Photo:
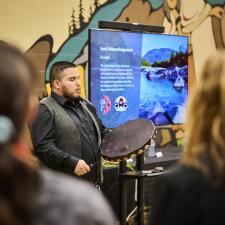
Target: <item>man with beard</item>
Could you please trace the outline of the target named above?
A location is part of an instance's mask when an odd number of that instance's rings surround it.
[[[69,174],[79,176],[93,183],[97,186],[101,184],[102,180],[101,165],[101,156],[99,151],[99,147],[102,137],[106,134],[107,130],[97,115],[96,110],[91,103],[81,97],[80,77],[78,71],[73,63],[64,61],[54,63],[50,71],[50,77],[51,95],[48,97],[40,101],[39,112],[37,118],[31,126],[31,133],[35,152],[39,159],[47,166],[53,169]]]

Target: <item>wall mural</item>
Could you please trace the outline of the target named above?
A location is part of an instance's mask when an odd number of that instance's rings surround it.
[[[64,17],[65,23],[54,23],[54,26],[43,21],[43,28],[41,21],[38,21],[40,25],[37,29],[43,35],[35,36],[32,40],[26,41],[22,38],[18,40],[18,35],[13,36],[1,35],[0,38],[6,41],[14,42],[22,46],[27,56],[34,64],[37,70],[35,92],[40,98],[50,93],[49,82],[49,70],[52,64],[61,60],[67,60],[75,63],[81,74],[82,92],[82,97],[87,97],[88,61],[88,29],[97,27],[99,20],[105,20],[125,22],[134,22],[146,24],[162,25],[165,26],[165,32],[170,34],[189,35],[189,87],[198,80],[198,76],[205,58],[216,49],[225,47],[225,19],[224,15],[225,7],[225,0],[83,0],[69,1],[66,5],[60,1],[54,2],[55,6],[49,1],[38,0],[35,5],[44,4],[44,7],[36,7],[30,16],[36,17],[40,10],[44,11],[52,21],[60,18],[65,13]],[[183,126],[176,125],[160,129],[158,137],[158,143],[162,146],[178,144],[183,143]],[[0,9],[0,14],[4,15],[5,11],[10,11],[12,15],[18,8],[9,2],[3,4],[2,11]],[[9,32],[14,29],[13,23],[7,24],[7,20],[3,20],[4,24],[1,34]],[[27,0],[23,0],[23,4],[27,4],[27,9],[31,3]],[[58,14],[54,11],[55,7],[59,10]],[[32,25],[27,24],[27,29]],[[56,26],[55,30],[51,29]],[[61,36],[58,32],[62,32]]]

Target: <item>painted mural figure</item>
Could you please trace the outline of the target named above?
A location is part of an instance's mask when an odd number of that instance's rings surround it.
[[[165,19],[164,20],[163,25],[165,28],[165,33],[172,34],[178,34],[178,35],[182,34],[181,28],[181,24],[180,7],[180,0],[165,0],[163,7],[165,15]]]
[[[215,40],[213,32],[212,24],[212,20],[211,16],[215,16],[221,19],[223,14],[223,8],[218,6],[214,7],[207,3],[203,0],[181,0],[181,16],[182,32],[186,34],[191,33],[191,41],[193,52],[195,71],[196,69],[196,76],[197,80],[199,75],[204,62],[207,57],[215,51],[216,47]]]
[[[166,0],[164,3],[164,9],[165,15],[164,24],[166,33],[174,34],[189,35],[190,39],[190,48],[189,55],[193,52],[194,62],[194,66],[197,77],[200,72],[203,63],[206,57],[215,51],[216,47],[215,38],[213,33],[212,20],[212,16],[222,19],[224,13],[224,9],[220,6],[214,6],[203,0]],[[216,3],[222,3],[221,1],[219,2]]]

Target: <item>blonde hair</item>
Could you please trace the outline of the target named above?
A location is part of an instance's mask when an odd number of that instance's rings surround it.
[[[221,182],[224,178],[225,174],[225,51],[218,51],[209,57],[204,66],[199,80],[194,89],[188,105],[186,131],[186,141],[183,154],[182,161],[185,165],[191,166],[201,171],[209,178],[215,181]]]

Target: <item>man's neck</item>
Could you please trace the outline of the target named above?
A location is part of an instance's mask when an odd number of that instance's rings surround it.
[[[50,90],[60,96],[64,96],[63,95],[59,90],[55,89],[52,89]]]

